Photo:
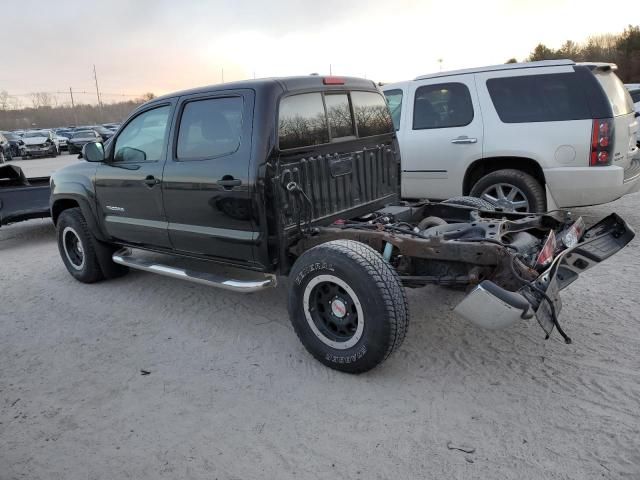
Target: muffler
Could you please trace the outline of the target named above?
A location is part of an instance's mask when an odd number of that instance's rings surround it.
[[[484,280],[478,285],[455,307],[454,311],[459,315],[474,324],[483,328],[494,330],[506,328],[524,319],[532,318],[534,313],[529,302],[520,294],[508,291],[488,280]]]

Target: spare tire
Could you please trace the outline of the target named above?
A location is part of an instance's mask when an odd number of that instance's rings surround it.
[[[489,202],[483,199],[475,197],[469,196],[459,196],[457,197],[453,197],[442,202],[443,203],[451,205],[457,205],[475,208],[482,210],[491,211],[495,211],[495,207]]]

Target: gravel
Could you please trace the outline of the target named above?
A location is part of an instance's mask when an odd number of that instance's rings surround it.
[[[500,332],[482,331],[450,313],[461,294],[433,287],[408,291],[412,323],[405,343],[383,366],[356,377],[329,370],[313,359],[298,342],[286,314],[286,279],[276,289],[245,296],[139,272],[105,283],[86,285],[74,281],[59,259],[53,227],[48,220],[37,220],[0,228],[0,479],[125,479],[192,478],[196,479],[311,478],[413,479],[418,478],[541,479],[640,478],[640,307],[638,298],[640,254],[638,240],[564,290],[561,321],[575,343],[566,346],[556,333],[547,342],[535,321]],[[640,231],[640,193],[608,205],[581,209],[589,221],[615,210]]]

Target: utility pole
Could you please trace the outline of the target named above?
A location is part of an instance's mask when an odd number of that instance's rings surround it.
[[[74,119],[74,125],[78,126],[77,125],[77,121],[75,107],[73,94],[72,89],[72,87],[69,87],[70,96],[71,98],[72,108]]]
[[[95,63],[93,66],[95,84],[96,86],[96,92],[97,96],[98,104],[100,111],[101,117],[103,117],[102,112],[102,101],[100,95],[96,70]]]
[[[332,66],[333,65],[329,64],[330,76],[332,75]]]

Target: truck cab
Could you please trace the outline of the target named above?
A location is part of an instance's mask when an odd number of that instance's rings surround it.
[[[384,98],[371,80],[335,79],[311,76],[295,78],[232,83],[192,90],[155,99],[134,112],[104,148],[104,161],[69,167],[55,176],[52,195],[54,222],[61,211],[56,199],[68,196],[63,186],[81,171],[79,183],[87,194],[81,200],[96,222],[96,227],[102,240],[155,250],[176,252],[262,271],[275,271],[280,263],[273,235],[281,222],[283,234],[295,230],[300,211],[296,209],[295,195],[286,190],[286,184],[294,181],[304,184],[313,206],[313,221],[327,224],[345,211],[375,209],[397,199],[398,159],[395,140],[388,135],[390,126]],[[275,196],[282,201],[282,209],[270,209]],[[267,170],[274,181],[265,182]],[[273,113],[279,110],[278,123]]]

